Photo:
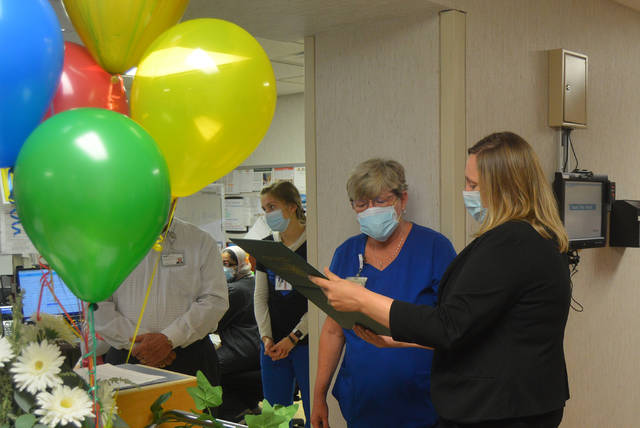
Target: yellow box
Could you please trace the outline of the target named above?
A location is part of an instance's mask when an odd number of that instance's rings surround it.
[[[142,428],[151,423],[152,418],[150,407],[155,400],[161,395],[169,391],[172,391],[171,397],[163,404],[163,408],[167,410],[172,410],[176,409],[180,410],[189,411],[195,408],[195,404],[192,398],[185,390],[189,387],[196,386],[197,382],[196,377],[186,375],[146,366],[141,366],[146,369],[157,370],[160,376],[165,375],[169,373],[174,376],[179,375],[181,379],[143,386],[138,388],[126,389],[119,392],[117,398],[117,403],[119,416],[128,424],[130,428]],[[162,424],[161,427],[173,427],[179,424]]]

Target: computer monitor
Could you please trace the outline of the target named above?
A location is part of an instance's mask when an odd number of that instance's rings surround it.
[[[17,268],[16,277],[18,287],[23,293],[23,313],[26,320],[37,312],[40,295],[41,285],[41,279],[44,274],[49,274],[49,269],[33,268]],[[56,296],[68,314],[76,318],[80,316],[81,312],[81,302],[69,289],[54,271],[50,271],[53,282],[53,288]],[[43,313],[59,315],[64,314],[63,310],[54,298],[49,289],[45,287],[42,293],[42,300],[40,306],[40,312]]]
[[[0,312],[2,315],[0,329],[1,336],[10,336],[12,333],[12,327],[13,323],[12,316],[12,306],[4,305],[0,307]]]
[[[4,306],[0,306],[0,311],[2,319],[3,320],[12,319],[12,306],[8,305],[2,305]]]
[[[553,188],[557,199],[561,217],[569,238],[569,245],[571,249],[605,247],[607,231],[607,214],[608,177],[604,175],[598,175],[575,173],[564,173],[556,172]]]

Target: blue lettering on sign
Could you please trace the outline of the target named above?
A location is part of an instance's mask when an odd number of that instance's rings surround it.
[[[592,211],[596,210],[596,204],[569,204],[569,209],[574,211],[579,210],[592,210]]]

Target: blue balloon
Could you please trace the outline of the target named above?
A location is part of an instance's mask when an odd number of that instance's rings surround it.
[[[62,32],[55,12],[47,0],[0,0],[0,167],[10,167],[14,165],[19,151],[28,136],[37,126],[43,117],[53,98],[59,81],[63,65],[64,51]]]

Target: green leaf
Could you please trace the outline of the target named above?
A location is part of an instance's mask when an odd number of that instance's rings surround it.
[[[202,421],[209,421],[211,420],[209,415],[204,413],[202,413],[198,415],[197,420]]]
[[[29,394],[23,391],[15,390],[14,393],[14,399],[16,403],[25,413],[29,413],[35,402],[34,398]]]
[[[24,414],[17,418],[15,422],[15,427],[18,428],[32,428],[36,422],[36,416],[31,414]]]
[[[150,407],[153,417],[153,423],[158,423],[162,416],[163,411],[162,404],[166,402],[170,397],[173,392],[169,391],[159,396]]]
[[[38,424],[35,424],[33,428],[50,428],[46,425],[45,425],[37,423]]]
[[[208,389],[212,388],[212,386],[202,371],[198,370],[196,374],[197,382],[197,386],[203,389]]]
[[[171,390],[159,396],[154,402],[151,406],[152,409],[157,408],[157,409],[161,409],[162,404],[163,404],[169,399],[172,394]]]
[[[282,423],[287,423],[286,419],[282,416],[274,415],[276,414],[266,415],[263,414],[259,415],[245,415],[245,420],[249,428],[279,428]]]
[[[294,417],[298,410],[299,404],[293,404],[289,406],[276,405],[274,408],[276,414],[284,417],[286,421],[285,420],[285,424],[280,426],[282,428],[287,428],[290,420]]]
[[[295,404],[286,407],[279,405],[272,407],[266,399],[262,403],[262,411],[260,415],[246,415],[245,420],[250,428],[288,428],[289,421],[291,420],[297,411],[299,405]]]
[[[212,386],[204,374],[199,369],[196,374],[197,380],[197,386],[187,388],[187,391],[194,400],[197,409],[202,410],[211,407],[218,407],[222,402],[222,388],[219,386]]]

